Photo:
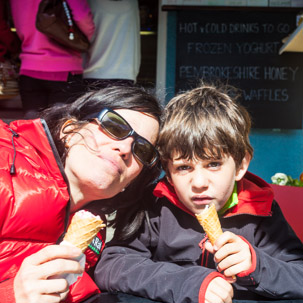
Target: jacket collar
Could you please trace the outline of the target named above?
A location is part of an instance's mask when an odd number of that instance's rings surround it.
[[[56,147],[46,122],[42,119],[36,119],[32,120],[16,120],[10,123],[9,127],[19,135],[20,144],[26,147],[29,158],[38,163],[42,161],[44,166],[43,168],[49,173],[56,182],[57,186],[61,189],[61,193],[63,194],[66,201],[64,225],[64,232],[58,241],[59,242],[61,241],[68,226],[70,211],[70,196],[68,180],[65,173],[63,164],[62,163]],[[2,123],[7,127],[7,124]]]
[[[247,214],[261,216],[271,216],[271,207],[273,199],[273,191],[269,184],[263,180],[259,177],[247,171],[244,178],[238,182],[238,204],[226,211],[223,217],[229,217],[234,215],[243,214]],[[185,207],[179,200],[174,189],[164,177],[156,186],[153,192],[155,196],[160,198],[165,197],[172,203],[184,211],[194,216],[194,214]]]
[[[19,135],[19,139],[23,145],[27,145],[28,152],[31,152],[31,157],[37,157],[43,161],[43,163],[47,169],[58,182],[62,183],[63,187],[67,181],[62,163],[59,156],[46,122],[42,119],[35,119],[33,120],[16,120],[10,123],[9,127],[15,132]]]

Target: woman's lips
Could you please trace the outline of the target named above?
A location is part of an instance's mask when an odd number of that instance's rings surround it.
[[[118,161],[117,161],[114,159],[110,157],[102,156],[101,155],[98,157],[104,160],[108,163],[109,163],[110,166],[117,170],[117,172],[121,175],[123,170],[122,169],[121,165],[119,165]]]

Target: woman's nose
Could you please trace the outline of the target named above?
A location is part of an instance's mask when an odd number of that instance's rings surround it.
[[[129,137],[127,138],[122,140],[116,141],[116,147],[115,149],[119,151],[119,155],[125,160],[131,157],[132,155],[132,146],[134,139],[133,137]]]

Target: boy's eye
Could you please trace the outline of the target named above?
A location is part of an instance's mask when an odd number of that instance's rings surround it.
[[[217,161],[213,161],[213,162],[208,163],[208,167],[211,168],[219,168],[222,164],[222,163]]]
[[[177,171],[182,171],[190,169],[190,166],[186,165],[182,165],[177,167]]]

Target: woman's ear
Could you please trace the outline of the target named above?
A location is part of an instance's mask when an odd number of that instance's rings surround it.
[[[240,165],[237,170],[236,175],[236,176],[235,180],[238,181],[242,179],[247,171],[251,160],[251,156],[247,151],[245,155],[245,156],[242,161]]]
[[[61,127],[60,134],[60,138],[61,138],[66,135],[66,132],[68,132],[73,129],[73,126],[72,125],[75,120],[69,119],[65,121]]]
[[[68,147],[69,149],[69,143],[68,143],[71,138],[72,132],[72,131],[75,127],[75,125],[73,124],[75,121],[76,120],[68,119],[70,120],[66,120],[63,124],[60,131],[60,139],[63,139],[64,137],[64,143],[67,149]]]

